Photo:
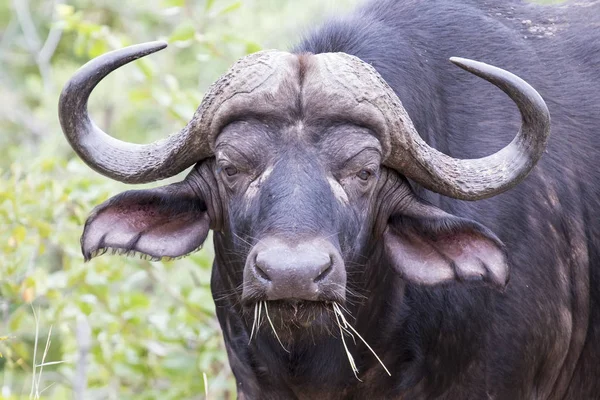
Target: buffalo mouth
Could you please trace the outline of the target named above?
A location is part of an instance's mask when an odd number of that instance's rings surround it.
[[[316,343],[321,337],[332,337],[340,340],[349,362],[351,368],[356,378],[360,381],[358,369],[349,347],[348,338],[356,345],[357,340],[361,340],[377,360],[388,375],[392,375],[372,348],[352,325],[349,311],[340,303],[329,301],[290,301],[274,300],[272,301],[258,301],[251,305],[246,306],[246,311],[253,315],[252,322],[252,327],[249,344],[260,335],[264,335],[269,330],[284,351],[289,353],[295,343]]]
[[[305,337],[317,338],[323,336],[334,336],[338,335],[335,312],[334,308],[338,303],[330,301],[286,300],[272,300],[268,301],[258,301],[244,306],[246,316],[252,327],[251,338],[266,334],[273,335],[283,344],[301,340]]]

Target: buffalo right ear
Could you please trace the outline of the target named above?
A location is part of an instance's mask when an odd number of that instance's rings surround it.
[[[124,254],[141,253],[152,258],[171,258],[184,256],[200,248],[208,235],[210,222],[204,201],[198,197],[188,184],[180,182],[174,184],[153,189],[128,191],[115,196],[96,208],[86,222],[81,241],[82,251],[86,261],[109,250]]]
[[[452,215],[415,197],[411,203],[392,215],[388,222],[383,235],[386,254],[395,268],[407,281],[424,285],[431,285],[454,282],[474,282],[478,281],[490,284],[501,290],[506,286],[509,276],[509,268],[503,244],[489,229],[474,221]]]

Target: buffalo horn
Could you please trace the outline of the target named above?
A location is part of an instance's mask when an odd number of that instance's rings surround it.
[[[466,200],[477,200],[491,197],[510,189],[524,179],[535,165],[545,150],[550,130],[550,118],[548,109],[543,99],[527,82],[507,71],[484,63],[462,58],[452,57],[450,61],[462,68],[486,80],[501,89],[516,103],[521,115],[521,127],[514,139],[506,146],[495,153],[485,157],[476,159],[461,159],[453,158],[434,149],[426,144],[416,131],[405,110],[401,107],[392,111],[401,120],[402,130],[390,132],[391,138],[391,152],[386,164],[433,191],[454,198]]]

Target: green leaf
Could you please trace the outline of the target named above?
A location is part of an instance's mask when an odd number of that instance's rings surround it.
[[[237,1],[233,3],[217,12],[214,16],[216,17],[220,17],[236,10],[241,7],[242,3],[241,1]]]
[[[168,40],[171,42],[184,41],[192,40],[196,32],[195,26],[190,23],[186,23],[178,26],[172,34],[170,35]]]
[[[167,8],[172,7],[183,7],[185,4],[185,0],[163,0],[162,5]]]
[[[107,52],[108,50],[108,46],[104,39],[95,39],[91,45],[88,50],[88,54],[90,58],[94,58],[98,56]]]
[[[136,65],[142,73],[147,79],[151,79],[155,74],[154,67],[153,63],[148,59],[141,59],[136,62]]]
[[[254,42],[248,41],[246,43],[246,50],[245,50],[247,54],[251,54],[259,51],[263,49],[262,48],[260,44]]]
[[[130,102],[135,103],[141,103],[148,100],[148,99],[152,98],[151,92],[150,91],[147,87],[143,87],[141,88],[137,88],[133,89],[128,92],[128,98]]]
[[[147,296],[141,293],[136,292],[128,294],[130,295],[126,297],[126,306],[131,309],[132,308],[146,308],[149,306],[150,302]]]
[[[209,11],[212,7],[214,4],[214,0],[206,0],[205,7],[205,11]]]
[[[64,19],[73,15],[74,13],[74,7],[70,5],[64,4],[58,4],[54,7],[58,17]]]
[[[27,229],[23,226],[17,226],[17,227],[13,229],[12,236],[15,240],[18,245],[24,241],[27,234]]]
[[[27,317],[27,313],[23,312],[23,308],[19,309],[18,309],[10,315],[9,329],[13,332],[21,331],[20,330],[21,326],[24,321],[25,317]]]

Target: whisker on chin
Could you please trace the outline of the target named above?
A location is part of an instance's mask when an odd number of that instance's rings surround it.
[[[227,299],[236,297],[240,298],[243,290],[243,282],[236,287],[232,289],[223,289],[218,291],[214,293],[213,298],[215,302],[218,302]]]

